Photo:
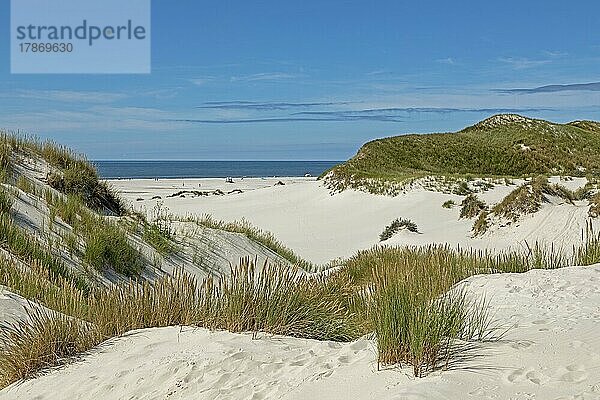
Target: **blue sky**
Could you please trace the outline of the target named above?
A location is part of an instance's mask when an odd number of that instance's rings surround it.
[[[0,127],[22,130],[69,145],[95,159],[192,159],[341,160],[352,156],[362,143],[375,138],[413,132],[454,131],[498,112],[514,112],[561,122],[577,119],[600,119],[600,2],[594,1],[386,1],[232,1],[156,0],[152,2],[152,73],[148,75],[10,75],[9,40],[0,40]],[[9,38],[9,1],[0,1],[1,37]]]

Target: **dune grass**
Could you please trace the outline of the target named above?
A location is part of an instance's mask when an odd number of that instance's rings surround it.
[[[452,285],[472,275],[506,272],[524,272],[534,268],[557,268],[579,262],[593,263],[600,261],[600,240],[596,237],[590,239],[584,249],[570,260],[536,246],[529,254],[509,253],[495,255],[485,252],[455,250],[445,246],[432,246],[417,248],[395,248],[379,247],[359,253],[344,263],[344,267],[326,275],[311,276],[296,268],[279,265],[265,265],[261,269],[249,258],[243,259],[230,275],[199,282],[181,271],[158,279],[154,283],[137,281],[83,291],[68,280],[52,281],[44,268],[19,268],[6,259],[0,263],[0,282],[20,294],[67,316],[39,315],[32,318],[33,324],[21,324],[0,332],[0,342],[5,344],[0,353],[0,381],[7,383],[34,376],[42,369],[64,363],[104,341],[133,329],[177,325],[192,325],[235,332],[262,332],[322,340],[350,341],[374,331],[377,342],[379,362],[383,365],[394,364],[411,365],[416,377],[446,366],[461,350],[456,339],[463,341],[484,340],[493,337],[494,328],[483,299],[472,299]]]
[[[199,218],[193,217],[188,217],[188,221],[194,222],[198,225],[214,229],[224,230],[230,232],[243,234],[252,240],[262,245],[276,253],[293,264],[307,271],[311,271],[316,268],[311,262],[304,260],[281,242],[271,233],[260,229],[254,226],[245,219],[239,221],[227,222],[216,220],[210,215],[206,214]]]
[[[448,209],[452,209],[456,204],[453,200],[446,200],[442,205],[442,207]]]
[[[473,225],[471,230],[473,234],[474,237],[477,236],[484,234],[489,228],[490,224],[488,220],[489,215],[489,211],[484,211],[480,213],[478,217],[475,221]]]
[[[389,239],[393,236],[400,231],[405,229],[409,231],[409,232],[418,233],[418,228],[416,224],[412,220],[401,218],[397,218],[389,225],[385,227],[384,231],[381,233],[379,238],[381,242]]]
[[[71,358],[89,350],[103,341],[134,329],[178,325],[193,325],[236,332],[256,331],[323,340],[351,340],[367,332],[365,324],[350,307],[350,303],[344,291],[348,289],[339,282],[330,282],[323,278],[312,279],[296,268],[266,265],[259,269],[251,259],[243,259],[238,267],[233,269],[231,276],[218,279],[210,278],[198,284],[195,279],[182,272],[161,278],[153,283],[132,281],[106,288],[98,288],[86,293],[64,281],[68,288],[61,288],[49,281],[41,270],[24,271],[9,264],[0,269],[2,282],[15,290],[63,313],[57,314],[42,310],[32,311],[30,322],[0,329],[0,382],[8,383],[35,376],[40,370],[68,362]]]
[[[77,153],[66,147],[50,141],[41,141],[34,137],[6,131],[0,131],[0,166],[3,176],[11,176],[13,171],[13,165],[17,157],[24,155],[34,155],[42,158],[51,166],[56,169],[48,175],[48,183],[54,188],[66,194],[76,195],[82,198],[86,205],[98,211],[122,216],[127,211],[123,202],[115,192],[104,182],[100,181],[95,167],[82,155]]]
[[[430,281],[422,271],[404,271],[399,267],[379,266],[373,276],[374,283],[370,300],[370,317],[376,336],[379,363],[386,365],[407,364],[412,366],[415,377],[421,377],[428,372],[438,369],[448,364],[450,360],[460,349],[457,345],[456,340],[468,341],[481,340],[491,332],[493,321],[487,317],[486,303],[474,302],[467,297],[466,292],[454,290],[440,295],[429,285]]]
[[[600,214],[600,192],[598,192],[589,197],[589,201],[590,209],[589,207],[588,215],[593,218],[597,218]]]
[[[87,215],[86,222],[82,229],[85,237],[85,241],[84,260],[90,265],[99,271],[103,271],[111,269],[126,276],[132,277],[140,274],[144,265],[142,257],[140,252],[132,246],[124,231],[115,223],[107,220],[100,216]]]
[[[33,261],[37,262],[48,270],[52,277],[57,279],[61,277],[76,283],[78,287],[84,288],[88,287],[88,283],[85,277],[75,274],[67,268],[62,260],[53,254],[49,246],[45,246],[33,237],[20,228],[16,226],[9,215],[5,214],[0,214],[0,247],[22,260]]]
[[[324,173],[322,177],[331,189],[337,191],[352,188],[383,194],[399,194],[389,189],[391,185],[430,175],[468,175],[492,177],[530,177],[542,174],[553,174],[571,176],[598,175],[600,170],[600,144],[595,123],[576,123],[560,124],[514,115],[497,115],[455,133],[410,134],[375,140],[364,144],[354,157]]]
[[[99,271],[113,270],[126,276],[130,277],[139,275],[144,265],[142,256],[138,249],[134,248],[123,229],[116,223],[103,216],[98,215],[86,208],[82,199],[77,195],[72,194],[65,197],[60,196],[50,199],[51,217],[55,214],[72,227],[75,234],[81,236],[84,242],[83,259],[86,263]]]
[[[0,345],[2,349],[0,356],[0,388],[18,380],[31,378],[43,370],[56,366],[60,360],[65,360],[76,355],[82,354],[98,343],[97,339],[92,329],[82,321],[46,310],[38,310],[29,313],[30,323],[26,324],[13,324],[1,327],[0,338]]]
[[[486,210],[486,206],[484,202],[478,198],[475,194],[468,194],[465,198],[461,203],[460,218],[464,218],[469,219],[476,217],[481,213]]]
[[[543,202],[547,201],[544,189],[548,187],[547,178],[543,177],[537,177],[530,183],[526,183],[518,187],[510,193],[499,203],[492,208],[492,212],[496,215],[516,222],[520,216],[526,214],[533,214],[539,210]]]

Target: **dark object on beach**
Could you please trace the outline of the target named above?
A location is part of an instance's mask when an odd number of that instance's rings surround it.
[[[281,181],[279,181],[274,185],[277,186],[281,186],[285,185],[285,183]]]
[[[229,194],[240,194],[244,192],[240,189],[235,189],[226,193]]]
[[[309,173],[307,173],[303,176],[307,177],[311,177],[313,176]]]
[[[234,183],[233,178],[229,177],[227,177],[225,181],[225,183]]]
[[[145,199],[141,198],[137,198],[136,201],[142,201]]]
[[[218,189],[214,191],[213,194],[218,195],[224,195],[225,193],[219,189]]]
[[[162,199],[162,197],[160,196],[154,196],[153,195],[152,200]]]

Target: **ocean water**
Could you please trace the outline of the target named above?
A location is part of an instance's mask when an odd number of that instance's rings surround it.
[[[328,169],[340,163],[342,161],[93,161],[97,168],[101,177],[105,179],[132,178],[205,178],[244,177],[297,177],[309,174],[316,177]]]

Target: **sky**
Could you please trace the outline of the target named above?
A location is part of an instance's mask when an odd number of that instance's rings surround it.
[[[143,159],[150,160],[343,160],[352,156],[363,143],[376,138],[412,133],[456,131],[496,113],[509,112],[559,122],[581,119],[600,119],[600,1],[572,1],[388,1],[242,1],[152,0],[151,48],[152,64],[151,74],[73,75],[10,75],[9,0],[0,1],[0,128],[17,130],[65,144],[95,160]]]

